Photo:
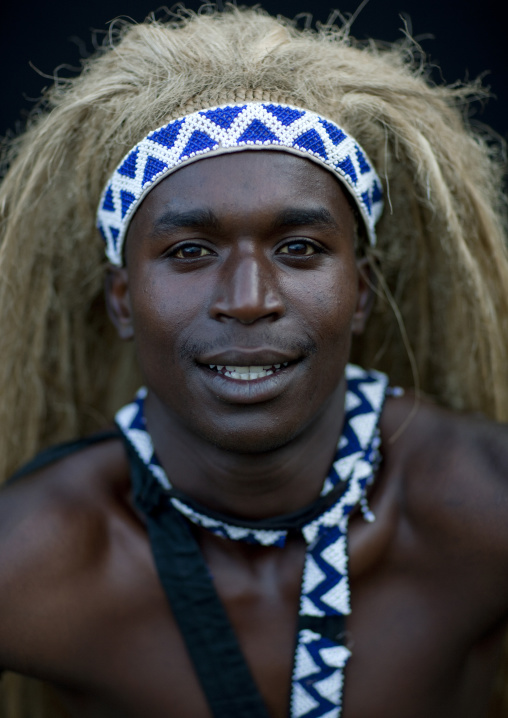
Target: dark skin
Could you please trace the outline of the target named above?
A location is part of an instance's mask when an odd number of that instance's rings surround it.
[[[343,420],[344,374],[352,334],[362,332],[371,301],[363,262],[354,255],[355,220],[342,188],[329,172],[306,160],[279,152],[251,151],[199,161],[177,171],[154,188],[138,209],[127,236],[127,269],[111,270],[106,296],[121,338],[134,340],[149,393],[146,418],[159,456],[173,484],[206,505],[236,516],[256,519],[302,508],[317,496],[333,456]],[[344,718],[475,718],[484,715],[500,650],[508,605],[508,501],[506,428],[474,417],[456,415],[425,402],[409,397],[387,400],[381,421],[383,462],[369,501],[377,520],[368,525],[358,511],[350,521],[350,574],[353,611],[346,624],[353,655],[346,669]],[[0,666],[52,681],[74,716],[100,718],[209,718],[210,714],[156,574],[143,520],[132,506],[128,463],[120,440],[112,439],[70,456],[3,490],[0,502]],[[299,593],[305,546],[294,537],[284,549],[256,547],[228,541],[193,528],[271,717],[287,717]],[[271,376],[245,382],[219,376],[209,365],[265,365],[289,363]]]

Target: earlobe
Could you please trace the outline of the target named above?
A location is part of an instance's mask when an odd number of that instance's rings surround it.
[[[358,297],[356,310],[353,316],[352,327],[352,334],[357,335],[362,334],[374,303],[374,279],[372,269],[367,258],[364,257],[357,262],[358,278]]]
[[[110,265],[107,271],[105,283],[105,292],[106,304],[108,315],[117,330],[119,337],[124,340],[131,340],[134,335],[129,290],[128,273],[126,268]]]

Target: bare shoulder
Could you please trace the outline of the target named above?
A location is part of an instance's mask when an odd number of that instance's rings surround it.
[[[84,448],[17,480],[0,490],[0,616],[0,667],[24,669],[24,659],[32,654],[44,655],[62,636],[54,627],[63,626],[70,630],[72,624],[71,611],[90,590],[98,567],[106,564],[112,535],[124,525],[129,511],[128,500],[129,475],[120,439],[112,439]]]
[[[417,400],[410,395],[400,399],[390,400],[383,415],[382,425],[384,444],[391,460],[410,466],[416,471],[427,473],[429,482],[433,477],[436,484],[435,489],[452,487],[459,480],[462,491],[467,490],[465,483],[468,478],[474,484],[479,483],[478,489],[493,483],[508,487],[508,425],[495,422],[477,414],[455,412],[439,406],[424,398]]]
[[[434,447],[442,454],[442,449],[470,450],[480,456],[495,460],[499,459],[503,465],[508,455],[508,446],[506,442],[508,435],[508,425],[490,420],[478,413],[460,412],[442,407],[425,397],[417,399],[410,392],[399,398],[388,398],[382,419],[384,432],[390,444],[398,447],[398,452],[403,447],[410,447],[412,451],[425,445],[428,449]],[[429,439],[433,444],[429,447]]]
[[[112,439],[85,447],[7,484],[0,493],[0,549],[4,555],[14,553],[20,558],[20,552],[37,559],[37,552],[48,551],[55,563],[64,559],[66,552],[72,552],[74,559],[85,559],[85,553],[75,552],[74,540],[78,540],[82,544],[83,533],[92,534],[104,527],[104,523],[109,517],[109,510],[116,499],[123,483],[128,486],[127,469],[120,440]],[[65,533],[66,541],[61,541],[61,532]],[[60,551],[53,551],[60,542]],[[93,550],[92,545],[85,547]]]
[[[496,423],[478,415],[454,412],[422,399],[416,405],[413,397],[388,401],[383,417],[382,428],[387,470],[399,479],[404,511],[414,524],[433,533],[437,541],[449,538],[457,546],[473,544],[479,552],[483,549],[494,560],[498,551],[508,560],[508,425]]]

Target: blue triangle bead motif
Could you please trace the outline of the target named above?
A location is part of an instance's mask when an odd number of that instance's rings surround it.
[[[381,201],[382,199],[382,192],[380,187],[377,181],[374,181],[373,184],[372,189],[372,193],[371,198],[372,204],[374,204]]]
[[[143,187],[147,183],[151,183],[154,177],[162,173],[167,167],[166,163],[154,157],[149,156],[146,162],[142,182]]]
[[[294,146],[302,148],[312,152],[320,156],[326,160],[328,157],[323,141],[315,129],[312,129],[296,138],[294,142]]]
[[[356,145],[355,150],[359,165],[361,174],[366,174],[371,171],[371,167],[367,162],[365,156],[358,146]]]
[[[139,154],[139,149],[135,149],[134,151],[129,154],[123,163],[118,169],[118,173],[126,177],[135,178],[136,174],[138,154]]]
[[[195,153],[199,153],[204,151],[213,149],[218,146],[218,142],[203,131],[196,130],[192,134],[186,146],[182,152],[179,159],[185,158]]]
[[[102,206],[102,209],[106,211],[115,212],[115,209],[113,197],[113,191],[111,185],[107,189]]]
[[[305,114],[304,112],[293,108],[271,104],[264,104],[264,108],[278,120],[283,126],[289,126],[299,119]]]
[[[219,108],[213,110],[201,111],[200,114],[213,122],[218,126],[224,129],[229,129],[237,117],[242,113],[246,106],[247,105],[242,105],[242,106]]]
[[[125,190],[120,190],[121,207],[122,217],[125,217],[130,207],[136,198],[134,194]]]
[[[356,185],[358,181],[358,179],[355,168],[351,159],[348,155],[345,159],[337,163],[339,168],[346,174],[351,178],[352,182]]]
[[[361,195],[362,198],[368,213],[371,214],[372,211],[371,200],[370,196],[368,192],[363,192]]]
[[[273,132],[263,123],[259,120],[255,118],[240,136],[237,141],[240,143],[270,142],[279,143],[279,137]]]
[[[346,134],[338,127],[327,121],[323,119],[320,119],[320,122],[325,129],[329,138],[336,147],[346,139]]]
[[[115,227],[110,226],[109,229],[110,232],[113,240],[113,242],[116,246],[118,242],[119,230]]]
[[[158,130],[148,135],[148,139],[159,144],[168,149],[172,148],[179,136],[180,130],[184,123],[183,120],[177,120]]]

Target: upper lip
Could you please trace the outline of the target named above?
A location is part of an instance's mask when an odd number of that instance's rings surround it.
[[[236,349],[223,350],[217,351],[197,358],[197,363],[205,365],[253,366],[263,366],[293,362],[301,358],[300,356],[271,348],[243,349],[234,348]]]

